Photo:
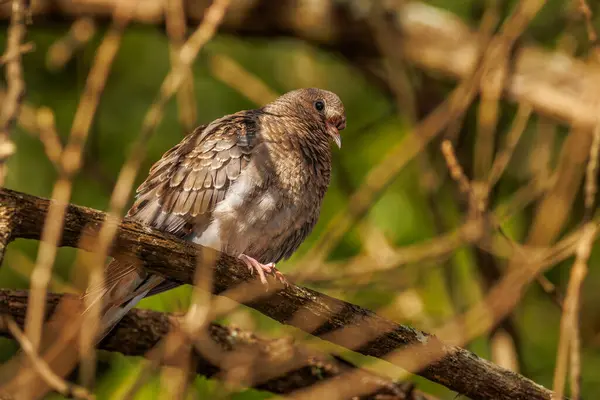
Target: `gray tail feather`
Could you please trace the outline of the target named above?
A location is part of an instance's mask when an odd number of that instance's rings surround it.
[[[101,319],[101,326],[99,334],[97,340],[99,342],[106,337],[124,316],[134,307],[139,303],[139,301],[147,295],[149,290],[140,293],[126,302],[120,305],[116,306],[112,306],[107,309],[104,313]]]

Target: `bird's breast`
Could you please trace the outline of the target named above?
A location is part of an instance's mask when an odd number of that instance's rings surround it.
[[[299,229],[318,212],[324,191],[319,190],[315,177],[298,167],[288,164],[287,169],[277,168],[266,170],[263,165],[252,163],[231,186],[223,199],[214,209],[209,225],[191,238],[195,243],[214,248],[234,256],[244,253],[263,262],[277,262],[273,258],[284,244],[289,234]]]

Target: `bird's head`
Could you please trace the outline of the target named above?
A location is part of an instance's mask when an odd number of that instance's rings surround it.
[[[270,111],[270,109],[276,110],[281,107],[291,108],[293,112],[304,120],[317,124],[323,127],[328,136],[337,146],[341,148],[341,140],[340,131],[346,127],[346,115],[344,105],[338,96],[334,93],[329,91],[316,88],[304,88],[289,92],[280,97],[274,102],[264,108]]]

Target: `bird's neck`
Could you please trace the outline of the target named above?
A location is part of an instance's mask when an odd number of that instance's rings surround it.
[[[316,123],[312,124],[308,120],[301,121],[270,118],[262,122],[266,125],[263,131],[275,133],[264,138],[268,143],[269,152],[273,155],[274,167],[278,179],[281,183],[283,189],[299,193],[310,191],[317,197],[322,198],[326,191],[330,181],[331,171],[331,146],[326,132]],[[269,129],[275,124],[278,128]]]

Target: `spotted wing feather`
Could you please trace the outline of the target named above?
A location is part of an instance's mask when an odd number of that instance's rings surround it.
[[[255,140],[247,140],[256,137],[256,119],[244,114],[235,114],[216,121],[207,126],[200,127],[167,153],[151,168],[149,176],[143,184],[138,188],[136,201],[128,214],[129,217],[160,230],[169,232],[182,237],[188,234],[193,224],[209,216],[216,206],[225,196],[229,188],[249,163]]]

